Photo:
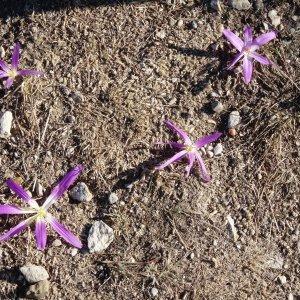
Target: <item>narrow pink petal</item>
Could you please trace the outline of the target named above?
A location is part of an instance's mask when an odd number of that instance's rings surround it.
[[[40,71],[34,70],[25,69],[23,70],[18,71],[18,74],[21,76],[34,76],[39,77],[43,75],[44,73]]]
[[[211,177],[209,176],[204,163],[202,158],[200,154],[198,153],[196,153],[196,158],[198,162],[199,166],[199,170],[200,170],[201,177],[205,182],[209,182],[211,179]]]
[[[246,26],[244,29],[244,41],[245,45],[246,45],[252,42],[253,38],[252,30],[250,26]]]
[[[68,243],[77,248],[82,248],[82,244],[81,241],[62,224],[57,221],[54,217],[50,216],[49,215],[48,220],[53,229]]]
[[[17,225],[9,230],[5,233],[0,236],[0,242],[4,241],[17,235],[21,233],[24,229],[30,225],[34,219],[36,217],[32,217],[27,219],[26,220],[21,222]]]
[[[253,58],[260,63],[264,65],[269,65],[273,63],[267,58],[255,52],[253,52],[252,54],[251,52],[251,57]]]
[[[8,72],[10,69],[6,63],[2,60],[0,60],[0,67],[3,71]]]
[[[0,79],[3,78],[7,78],[8,76],[6,72],[4,71],[0,71]]]
[[[35,235],[37,247],[38,250],[44,250],[46,246],[47,240],[47,233],[46,224],[44,220],[42,219],[38,219],[36,222],[35,231]]]
[[[60,198],[75,181],[80,174],[83,169],[83,165],[78,165],[65,175],[62,180],[58,183],[52,191],[48,198],[46,200],[42,207],[46,209],[46,210],[56,201]]]
[[[196,141],[195,145],[196,145],[198,149],[206,145],[219,139],[222,135],[222,133],[220,132],[215,132],[215,133],[205,136],[200,139]]]
[[[259,46],[261,46],[267,43],[273,39],[276,38],[276,33],[273,31],[266,33],[259,36],[253,40],[253,44],[255,44]]]
[[[250,83],[252,76],[253,69],[253,65],[252,61],[245,56],[243,60],[243,70],[244,80],[246,84]]]
[[[14,79],[13,78],[9,78],[5,81],[4,86],[7,90],[8,89],[11,87],[14,81]]]
[[[191,141],[186,132],[175,125],[172,121],[168,120],[166,120],[165,123],[166,126],[175,133],[179,135],[184,141],[186,143],[192,142]]]
[[[18,68],[19,63],[20,49],[20,45],[19,43],[15,43],[15,45],[13,51],[12,58],[12,62],[11,64],[13,69],[17,70]]]
[[[12,191],[20,198],[30,205],[32,207],[36,209],[40,208],[36,201],[32,199],[30,195],[18,184],[11,179],[8,179],[6,182],[7,185],[10,189]]]
[[[32,210],[26,210],[13,205],[3,204],[4,205],[0,205],[0,215],[17,214],[22,214],[33,213],[36,211]]]
[[[231,31],[227,29],[225,29],[224,28],[223,33],[227,39],[231,42],[233,46],[239,50],[241,52],[244,45],[244,42],[235,34]]]
[[[156,167],[157,170],[161,170],[165,168],[167,166],[177,161],[183,157],[187,152],[186,150],[183,150],[179,152],[172,157],[162,164]]]
[[[237,54],[236,54],[234,58],[231,62],[229,66],[228,65],[228,69],[232,69],[235,64],[245,55],[243,54],[245,53],[241,52]]]
[[[192,168],[195,161],[195,157],[196,158],[194,153],[188,153],[188,156],[189,164],[186,168],[186,176],[187,178],[190,174],[191,168]]]

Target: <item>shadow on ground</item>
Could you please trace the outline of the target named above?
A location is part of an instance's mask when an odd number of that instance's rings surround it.
[[[115,0],[42,0],[44,1],[38,0],[0,0],[0,18],[4,18],[3,19],[14,16],[25,16],[30,14],[34,12],[36,13],[41,12],[53,11],[57,11],[65,9],[70,9],[78,7],[95,7],[105,5],[119,5],[135,3],[144,3],[149,2],[154,0],[125,0],[121,1]]]

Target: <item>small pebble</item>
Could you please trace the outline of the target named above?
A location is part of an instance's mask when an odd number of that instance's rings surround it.
[[[193,29],[197,29],[198,28],[198,24],[197,21],[193,20],[191,23],[191,28]]]
[[[210,3],[211,8],[219,12],[221,11],[221,5],[220,0],[211,0]]]
[[[70,253],[72,257],[76,256],[78,252],[78,249],[77,248],[73,248],[71,251],[71,253]]]
[[[91,192],[89,190],[86,184],[82,182],[80,182],[76,184],[76,186],[71,189],[69,193],[70,197],[74,200],[81,202],[89,201],[91,200],[93,196]]]
[[[201,147],[200,150],[203,155],[206,155],[206,149],[203,147]]]
[[[191,252],[189,255],[189,259],[192,260],[196,257],[195,256],[194,252]]]
[[[211,151],[207,151],[207,155],[210,159],[211,158],[214,156],[214,153]]]
[[[116,193],[111,193],[109,196],[109,202],[110,204],[114,204],[118,202],[119,199]]]
[[[214,100],[211,104],[212,110],[217,113],[221,113],[224,109],[224,108],[223,104],[219,101],[218,100]]]
[[[166,36],[166,32],[163,30],[156,32],[156,36],[161,39],[164,39]]]
[[[215,148],[211,145],[208,145],[206,149],[209,151],[211,151]]]
[[[275,10],[271,10],[270,12],[269,10],[268,16],[271,20],[272,25],[275,27],[279,26],[281,22],[281,17],[277,15],[277,11]]]
[[[151,287],[150,293],[151,297],[157,297],[159,292],[157,288],[153,287],[152,289]]]
[[[42,185],[38,182],[37,182],[35,187],[35,191],[38,197],[42,197],[43,195],[44,189]]]
[[[231,128],[228,130],[228,134],[232,137],[235,137],[237,134],[237,132],[235,128]]]
[[[178,20],[177,25],[180,29],[184,24],[183,20],[179,19],[181,20]]]
[[[82,94],[76,91],[77,92],[71,92],[69,96],[70,98],[74,100],[74,102],[79,103],[83,102],[84,100],[84,98]]]
[[[54,247],[58,247],[62,245],[62,243],[60,239],[55,239],[52,244]]]
[[[20,268],[20,271],[25,278],[29,283],[35,283],[44,280],[48,279],[49,277],[48,273],[44,267],[36,265],[30,264],[29,264]]]
[[[286,276],[282,275],[278,276],[278,280],[283,286],[287,281],[287,280]]]
[[[247,0],[230,0],[230,5],[234,8],[238,10],[247,10],[251,8],[251,3]]]
[[[3,47],[1,45],[0,48],[0,57],[2,60],[5,56],[5,51]]]
[[[221,155],[223,151],[223,147],[221,143],[217,143],[215,147],[214,148],[214,155],[216,156]]]
[[[238,111],[232,111],[229,116],[228,123],[228,128],[235,128],[240,122],[240,115]]]
[[[10,137],[11,133],[12,122],[13,120],[13,116],[11,111],[6,111],[1,115],[0,120],[0,138],[6,138]]]

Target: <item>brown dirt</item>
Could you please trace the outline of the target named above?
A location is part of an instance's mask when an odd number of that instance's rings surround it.
[[[17,39],[22,45],[22,65],[44,70],[48,77],[44,79],[28,79],[7,93],[1,91],[0,110],[13,110],[15,120],[11,138],[0,143],[1,202],[19,202],[8,192],[3,180],[10,176],[20,179],[26,188],[31,189],[36,179],[49,189],[72,166],[82,162],[86,169],[79,179],[89,186],[95,197],[90,203],[75,204],[70,202],[67,195],[56,204],[52,212],[86,242],[88,229],[94,220],[103,220],[115,229],[115,240],[103,254],[89,254],[85,249],[72,258],[69,245],[55,247],[50,244],[57,236],[51,230],[48,249],[43,253],[36,250],[32,231],[1,244],[0,299],[16,299],[23,283],[17,268],[28,262],[43,265],[50,273],[51,293],[48,299],[148,299],[151,287],[158,287],[160,299],[287,299],[289,294],[300,295],[299,188],[299,132],[299,29],[291,17],[300,11],[295,1],[270,1],[262,12],[252,10],[241,12],[224,6],[221,14],[211,10],[206,2],[197,1],[175,2],[171,5],[162,2],[106,3],[78,6],[78,1],[45,1],[42,5],[35,1],[26,1],[26,7],[17,8],[16,3],[4,0],[1,23],[2,45],[6,50],[6,58],[10,57],[9,48]],[[225,128],[228,115],[233,108],[241,111],[242,121],[235,139],[223,136],[224,156],[205,160],[213,181],[208,185],[202,184],[196,172],[186,180],[183,175],[184,165],[156,173],[152,167],[170,154],[155,148],[155,142],[174,138],[162,124],[167,117],[190,132],[194,138]],[[281,16],[284,28],[280,30],[278,38],[262,50],[277,63],[280,69],[256,67],[254,81],[247,87],[239,75],[224,69],[234,51],[220,34],[221,25],[240,31],[246,23],[254,26],[256,34],[263,31],[263,22],[270,23],[266,13],[274,7]],[[219,93],[226,108],[223,115],[212,114],[208,108],[212,91]],[[235,219],[239,240],[234,243],[227,227],[226,218],[229,214]],[[85,96],[79,103],[63,94],[62,85]],[[114,190],[125,205],[108,206],[107,195]],[[271,269],[266,262],[279,255],[284,259],[283,269]],[[1,218],[1,232],[17,223],[20,218]],[[276,280],[279,275],[286,275],[287,283],[283,285]],[[191,29],[190,24],[194,19],[200,23],[197,29]],[[162,39],[155,34],[163,29],[167,36]],[[179,28],[175,22],[181,18],[185,25]],[[134,187],[126,190],[125,185],[132,182]],[[76,121],[69,123],[70,116],[74,116]]]

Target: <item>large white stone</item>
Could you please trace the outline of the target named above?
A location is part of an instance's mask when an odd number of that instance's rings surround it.
[[[11,134],[11,130],[13,118],[12,112],[10,111],[6,111],[1,115],[0,120],[0,137],[2,138],[6,138],[10,136]]]
[[[89,232],[88,241],[88,247],[91,253],[95,252],[99,252],[103,251],[108,248],[109,244],[110,245],[114,238],[114,234],[113,229],[106,224],[102,221],[96,221],[92,226]]]

